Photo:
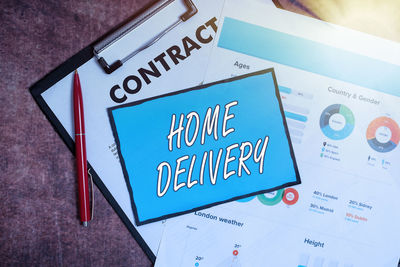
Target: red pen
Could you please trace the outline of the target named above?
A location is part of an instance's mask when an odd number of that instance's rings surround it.
[[[86,147],[85,137],[84,116],[82,93],[79,77],[77,71],[75,71],[74,78],[74,90],[73,94],[74,112],[75,136],[75,147],[77,168],[78,186],[79,199],[80,213],[80,217],[81,221],[86,228],[88,226],[88,222],[91,218],[90,214],[89,197],[88,172],[87,168]]]

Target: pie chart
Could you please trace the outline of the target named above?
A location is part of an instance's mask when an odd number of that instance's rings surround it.
[[[344,105],[340,104],[333,104],[324,109],[321,115],[320,120],[320,127],[325,136],[333,140],[340,140],[344,139],[349,136],[352,132],[354,128],[355,122],[354,116],[352,112],[349,108]]]
[[[388,117],[383,116],[377,118],[370,123],[367,129],[366,135],[368,143],[372,149],[378,152],[384,153],[389,152],[396,148],[399,143],[400,139],[400,129],[397,123],[392,119]]]

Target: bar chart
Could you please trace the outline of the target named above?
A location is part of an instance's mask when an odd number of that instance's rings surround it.
[[[281,94],[281,97],[285,115],[292,143],[295,144],[301,144],[304,132],[310,111],[308,107],[306,107],[313,98],[313,95],[311,94],[283,86],[279,86],[279,90]]]

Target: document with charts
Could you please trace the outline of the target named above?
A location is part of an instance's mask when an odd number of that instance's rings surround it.
[[[261,195],[243,201],[230,203],[168,221],[161,244],[156,266],[328,266],[364,267],[369,266],[398,266],[400,253],[400,44],[258,3],[235,0],[226,0],[205,81],[209,82],[271,67],[275,69],[286,117],[303,184],[269,194]]]

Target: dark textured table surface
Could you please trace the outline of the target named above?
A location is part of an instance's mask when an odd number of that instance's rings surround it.
[[[13,0],[0,2],[0,84],[0,137],[1,145],[0,168],[0,265],[59,266],[151,266],[151,263],[101,193],[95,187],[95,218],[88,229],[79,225],[77,202],[77,188],[74,157],[49,123],[32,98],[28,90],[31,85],[67,59],[148,4],[152,0],[62,0]]]
[[[77,188],[74,158],[33,100],[28,90],[31,85],[70,57],[145,6],[153,0],[62,0],[13,0],[9,1],[3,0],[0,4],[0,148],[0,266],[71,266],[151,266],[152,264],[99,191],[95,187],[95,219],[88,228],[84,228],[79,224],[76,192]],[[340,21],[342,17],[340,11],[347,11],[339,3],[347,3],[351,1],[313,1],[309,10],[304,11],[304,3],[310,5],[310,1],[281,0],[282,5],[286,8],[304,13],[310,12],[324,19],[346,25],[346,21]],[[395,25],[390,29],[382,27],[375,29],[376,34],[399,41],[400,24],[398,15],[388,22]],[[321,11],[326,10],[327,2],[334,5],[327,10],[333,11],[334,17]],[[394,0],[395,7],[388,10],[398,11],[400,2]],[[379,9],[375,8],[374,13],[379,13]]]

